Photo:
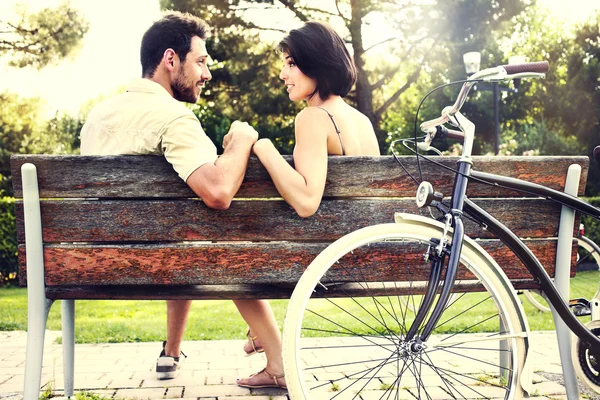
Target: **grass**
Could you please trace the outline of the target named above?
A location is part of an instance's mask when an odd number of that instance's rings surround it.
[[[166,338],[166,307],[164,301],[91,301],[81,300],[76,302],[76,343],[105,343],[161,341]],[[241,339],[245,337],[247,327],[231,301],[193,301],[185,336],[185,340]],[[26,288],[0,288],[0,331],[27,330],[27,307]],[[571,282],[571,297],[591,298],[599,287],[600,271],[586,271],[578,274]],[[526,299],[521,298],[532,330],[554,330],[554,324],[551,313],[537,311]],[[481,317],[481,315],[466,315],[453,321],[445,327],[448,332],[455,331]],[[51,330],[60,330],[60,305],[58,301],[51,309],[47,327]],[[271,301],[278,323],[282,326],[288,300]],[[582,322],[587,322],[590,317],[582,317]]]

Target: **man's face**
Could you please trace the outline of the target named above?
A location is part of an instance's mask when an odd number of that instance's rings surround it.
[[[201,89],[207,81],[211,79],[212,77],[207,65],[209,58],[206,48],[206,42],[195,35],[191,42],[191,48],[185,59],[185,62],[179,64],[179,68],[174,79],[171,83],[171,88],[175,99],[181,101],[191,103],[196,103],[199,99]]]

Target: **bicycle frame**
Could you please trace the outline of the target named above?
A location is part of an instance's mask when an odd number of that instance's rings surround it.
[[[600,340],[576,318],[560,295],[551,279],[539,261],[523,241],[502,223],[466,197],[466,189],[470,178],[484,180],[490,183],[504,186],[511,189],[526,191],[570,207],[575,210],[600,219],[600,210],[580,199],[565,193],[523,180],[471,170],[471,160],[461,158],[453,187],[451,207],[447,215],[451,215],[451,224],[454,230],[445,279],[441,280],[441,265],[443,257],[434,262],[427,291],[413,325],[406,336],[408,340],[413,339],[417,330],[433,305],[436,289],[441,285],[440,296],[421,334],[416,339],[416,343],[426,341],[433,330],[447,304],[456,276],[464,234],[462,218],[463,211],[506,244],[523,263],[538,283],[548,300],[571,331],[584,341],[600,348]]]
[[[535,256],[522,240],[518,237],[508,228],[470,200],[465,198],[465,207],[464,211],[478,222],[485,225],[489,231],[495,235],[515,253],[539,284],[548,300],[568,327],[582,340],[600,348],[600,339],[593,334],[576,318],[560,295],[551,279]],[[581,200],[571,195],[522,180],[476,171],[472,171],[470,176],[515,189],[531,192],[572,208],[577,211],[591,215],[596,218],[600,219],[600,210]],[[469,179],[461,176],[456,179]]]

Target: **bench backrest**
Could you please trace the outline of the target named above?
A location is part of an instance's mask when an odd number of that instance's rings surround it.
[[[236,289],[231,296],[221,287],[212,297],[286,297],[313,258],[332,241],[358,228],[375,224],[393,222],[394,212],[429,213],[417,208],[414,199],[416,186],[391,156],[375,157],[330,157],[325,195],[318,211],[313,217],[302,219],[280,198],[268,175],[257,159],[251,158],[244,182],[229,210],[217,211],[207,208],[177,175],[162,156],[70,156],[18,155],[10,158],[16,201],[17,232],[21,284],[26,286],[25,240],[20,167],[25,163],[33,163],[37,169],[41,206],[45,283],[49,291],[54,288],[56,297],[120,297],[121,289],[111,293],[109,288],[148,286],[136,297],[169,298],[168,293],[161,293],[154,285],[257,285],[252,295]],[[521,237],[531,238],[531,248],[551,275],[554,269],[555,239],[558,230],[560,206],[539,198],[528,198],[523,194],[472,182],[468,191],[469,197],[502,221]],[[519,178],[562,190],[568,165],[575,164],[583,166],[579,194],[584,191],[589,161],[587,157],[474,157],[474,169]],[[486,231],[467,221],[466,232],[470,237],[486,239],[481,243],[519,286],[531,286],[531,277],[514,255]],[[453,174],[422,161],[423,175],[440,192],[450,195]],[[413,172],[417,171],[414,157],[401,157],[402,162]],[[452,168],[456,165],[456,158],[446,157],[439,160]],[[106,291],[91,290],[85,293],[80,288],[105,286]]]

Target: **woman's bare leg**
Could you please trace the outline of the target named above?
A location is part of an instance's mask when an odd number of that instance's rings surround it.
[[[240,313],[250,328],[250,334],[257,337],[255,343],[263,347],[267,360],[266,370],[272,375],[278,376],[283,375],[282,344],[281,334],[272,310],[267,300],[234,300],[234,303],[237,307]],[[251,378],[242,379],[238,382],[245,384],[258,385],[263,384],[274,384],[273,379],[269,378],[266,374],[259,374]],[[284,379],[277,379],[280,384],[285,383]]]

